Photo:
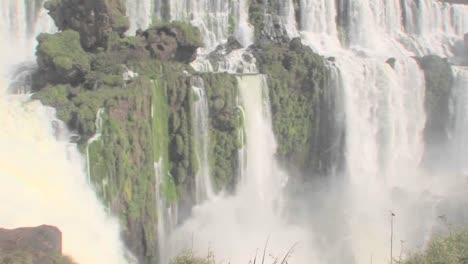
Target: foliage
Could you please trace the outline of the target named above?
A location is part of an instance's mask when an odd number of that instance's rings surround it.
[[[88,54],[82,49],[78,32],[70,30],[68,30],[53,35],[44,33],[39,35],[37,38],[39,44],[36,53],[39,66],[45,69],[53,70],[59,74],[69,79],[80,78],[76,75],[84,75],[90,68],[90,62]]]
[[[451,233],[445,236],[438,236],[433,238],[424,252],[411,254],[406,260],[399,262],[403,264],[466,264],[468,261],[468,227]]]
[[[204,45],[202,36],[200,30],[189,23],[178,21],[174,21],[153,26],[157,30],[161,30],[169,32],[174,32],[176,35],[177,42],[182,46],[203,47]]]
[[[212,253],[210,252],[206,258],[196,256],[190,251],[182,253],[169,263],[174,264],[216,264],[216,262]]]
[[[257,40],[258,39],[259,39],[265,26],[264,15],[264,8],[261,2],[260,4],[259,1],[251,1],[251,3],[249,7],[249,23],[254,26],[254,34]]]
[[[39,263],[37,253],[33,254],[33,253],[26,251],[17,250],[13,251],[4,252],[0,251],[0,264],[30,264]],[[71,258],[67,256],[55,255],[48,255],[40,254],[40,260],[46,261],[51,264],[77,264]]]
[[[294,39],[289,45],[269,43],[258,48],[254,53],[257,60],[260,72],[268,75],[268,81],[273,118],[273,128],[278,141],[278,155],[287,164],[292,164],[293,168],[306,169],[311,168],[318,169],[321,163],[325,163],[322,152],[330,146],[324,146],[328,143],[326,138],[320,138],[321,134],[328,127],[327,120],[322,118],[321,111],[328,111],[323,103],[328,79],[328,70],[324,62],[324,58],[316,54],[309,48],[302,45],[298,39]]]
[[[238,151],[242,144],[239,140],[239,130],[241,126],[240,114],[237,107],[237,81],[235,76],[227,74],[203,74],[201,76],[204,81],[206,92],[207,93],[210,118],[210,164],[215,189],[220,190],[225,188],[233,190],[235,183],[237,174],[238,162]]]

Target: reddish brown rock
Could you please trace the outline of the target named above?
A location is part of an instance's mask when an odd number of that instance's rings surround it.
[[[0,228],[0,263],[10,264],[19,263],[44,264],[65,263],[62,254],[62,232],[57,228],[52,226],[42,225],[43,226],[21,228],[10,230]]]

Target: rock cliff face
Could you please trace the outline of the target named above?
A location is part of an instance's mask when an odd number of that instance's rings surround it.
[[[0,263],[9,264],[25,263],[30,264],[72,264],[73,262],[69,259],[63,256],[61,248],[62,244],[62,234],[56,227],[43,225],[43,226],[27,228],[21,228],[10,230],[4,229],[0,229]]]

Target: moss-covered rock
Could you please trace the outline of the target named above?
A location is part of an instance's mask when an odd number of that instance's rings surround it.
[[[210,140],[211,140],[209,157],[214,187],[217,191],[224,189],[232,191],[234,189],[238,173],[238,151],[242,146],[242,142],[239,141],[239,130],[242,129],[241,114],[238,108],[237,101],[238,96],[237,81],[235,76],[223,73],[219,74],[209,74],[201,74],[207,94],[210,118]]]
[[[431,239],[426,248],[423,252],[416,253],[416,252],[410,254],[408,258],[398,263],[407,264],[433,264],[437,263],[458,264],[464,264],[468,262],[468,228],[465,227],[461,229],[452,231],[447,235],[438,235]]]
[[[53,19],[57,27],[62,31],[70,29],[74,30],[80,33],[81,39],[81,43],[84,49],[88,51],[93,51],[99,48],[107,48],[110,35],[113,32],[122,34],[129,29],[129,22],[126,14],[125,3],[121,0],[86,0],[82,1],[70,0],[50,0],[45,3],[45,8],[49,10],[49,14]]]
[[[324,58],[314,53],[309,47],[302,45],[299,39],[295,39],[288,44],[281,44],[269,43],[256,47],[254,54],[257,60],[260,73],[267,74],[273,118],[273,127],[278,143],[278,156],[285,166],[292,172],[296,171],[301,172],[310,171],[320,173],[324,173],[329,169],[332,162],[331,154],[334,148],[339,148],[341,144],[335,145],[334,139],[333,98],[327,98],[328,94],[329,72]]]
[[[62,255],[62,232],[55,227],[42,225],[44,226],[21,228],[10,230],[0,228],[0,263],[5,264],[13,263],[18,264],[42,264],[46,263],[57,264],[73,264],[74,262],[69,258]]]
[[[147,30],[143,33],[147,43],[147,48],[153,57],[165,61],[171,59],[181,62],[186,62],[184,63],[192,62],[196,57],[196,52],[198,48],[203,46],[202,36],[198,28],[196,28],[189,24],[181,22],[172,22],[170,23],[154,27]]]
[[[35,98],[40,100],[44,103],[55,107],[59,118],[66,122],[69,127],[77,132],[81,137],[79,141],[80,148],[85,154],[89,154],[89,169],[91,180],[98,194],[113,213],[119,215],[123,228],[123,235],[128,247],[142,263],[151,263],[156,260],[157,248],[156,231],[157,223],[154,166],[154,157],[152,137],[151,114],[151,100],[153,92],[153,86],[149,79],[142,77],[124,87],[109,87],[103,86],[96,90],[89,90],[79,86],[75,87],[68,85],[48,86],[35,94]],[[96,114],[99,108],[103,108],[101,138],[88,146],[88,141],[96,132]]]
[[[75,84],[83,81],[86,74],[90,69],[90,59],[87,53],[82,48],[80,44],[80,36],[76,31],[68,30],[63,32],[52,35],[53,34],[42,34],[38,36],[38,47],[36,52],[39,71],[36,78],[41,80],[37,83],[43,84],[48,82],[57,84],[58,83],[68,83]]]

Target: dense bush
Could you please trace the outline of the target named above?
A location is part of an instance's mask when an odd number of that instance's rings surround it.
[[[309,47],[303,45],[299,39],[293,39],[290,44],[278,44],[272,43],[259,45],[254,53],[257,60],[260,72],[267,75],[270,94],[270,98],[273,117],[273,127],[278,143],[278,152],[279,158],[295,170],[301,170],[312,169],[319,172],[325,168],[330,161],[328,155],[331,145],[332,125],[334,121],[329,118],[333,116],[332,104],[327,102],[333,102],[333,98],[326,98],[326,92],[329,73],[325,63],[325,59],[312,51]]]
[[[450,234],[445,236],[438,236],[432,239],[427,248],[423,252],[411,254],[406,260],[399,262],[402,264],[464,264],[468,263],[468,227],[454,232],[450,232]]]

